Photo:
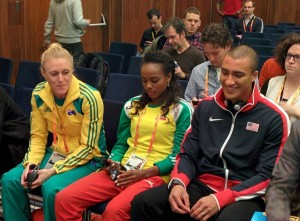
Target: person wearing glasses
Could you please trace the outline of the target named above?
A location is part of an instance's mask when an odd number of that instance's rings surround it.
[[[287,36],[286,42],[281,48],[277,48],[278,57],[278,61],[281,67],[285,69],[286,74],[272,78],[265,82],[261,90],[261,93],[266,95],[266,97],[274,101],[282,106],[289,116],[292,122],[300,118],[300,34],[292,33]]]
[[[262,33],[263,31],[263,20],[260,18],[254,15],[255,6],[255,2],[251,0],[246,0],[244,1],[243,10],[243,17],[238,19],[234,26],[234,30],[237,32],[237,36],[241,38],[243,33],[246,32],[258,32]]]

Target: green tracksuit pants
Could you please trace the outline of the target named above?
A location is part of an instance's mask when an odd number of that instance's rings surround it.
[[[27,194],[28,192],[20,183],[21,178],[24,168],[22,164],[17,165],[17,166],[6,173],[1,177],[2,189],[2,203],[4,218],[5,221],[27,221],[31,220],[31,214],[28,196]],[[43,197],[43,203],[44,221],[55,221],[55,205],[54,207],[56,193],[75,181],[99,169],[99,164],[93,161],[91,161],[84,165],[75,168],[69,171],[62,173],[54,175],[47,180],[43,183],[41,189],[41,193]],[[44,168],[46,164],[52,153],[52,149],[48,148],[44,158],[41,163],[40,169]]]

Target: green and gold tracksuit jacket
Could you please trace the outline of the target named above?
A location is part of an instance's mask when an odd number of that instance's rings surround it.
[[[47,82],[43,82],[38,84],[33,91],[31,102],[32,107],[31,116],[31,137],[28,152],[23,161],[23,166],[30,162],[37,164],[41,162],[44,157],[46,150],[47,138],[50,131],[53,135],[53,141],[50,147],[54,150],[66,156],[65,160],[60,160],[55,163],[53,168],[59,173],[67,171],[84,164],[92,160],[100,160],[101,155],[107,155],[105,138],[103,128],[103,102],[100,93],[94,88],[82,82],[73,75],[67,96],[61,106],[56,102],[51,89]]]
[[[156,165],[160,171],[160,175],[165,182],[169,181],[171,171],[175,165],[176,157],[180,150],[180,145],[187,129],[189,128],[192,116],[193,110],[189,103],[182,99],[180,99],[178,103],[170,107],[169,112],[166,116],[161,116],[161,106],[148,105],[136,115],[131,116],[135,109],[131,104],[132,100],[138,100],[141,96],[137,96],[126,102],[121,113],[119,126],[118,129],[118,141],[114,146],[111,153],[110,158],[115,161],[121,162],[122,165],[125,165],[131,155],[134,154],[146,160],[143,170],[155,166]]]

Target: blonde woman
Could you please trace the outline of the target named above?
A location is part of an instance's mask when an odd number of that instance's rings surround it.
[[[43,54],[41,58],[41,72],[46,81],[41,83],[36,86],[33,92],[31,102],[32,107],[31,118],[31,127],[30,132],[31,136],[28,151],[23,160],[23,162],[2,176],[2,203],[5,220],[30,220],[30,209],[27,194],[29,189],[34,189],[40,186],[43,198],[44,221],[55,221],[54,206],[54,201],[56,193],[73,182],[95,171],[102,166],[101,155],[106,155],[106,148],[104,135],[102,126],[103,112],[103,103],[99,92],[90,86],[80,81],[74,76],[73,59],[67,50],[63,49],[59,44],[55,43],[50,46]],[[32,177],[32,171],[33,165],[39,165],[39,169],[35,180],[29,180],[26,178]],[[47,138],[49,133],[53,133],[53,140],[51,145],[47,146]]]

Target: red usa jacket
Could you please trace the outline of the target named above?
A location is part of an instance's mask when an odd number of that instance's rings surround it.
[[[180,180],[186,187],[195,178],[200,180],[210,187],[215,192],[213,195],[218,203],[219,209],[229,204],[239,200],[245,200],[264,195],[276,161],[277,161],[288,135],[288,127],[289,122],[288,117],[282,109],[277,105],[260,94],[258,89],[255,85],[252,94],[247,102],[240,110],[235,113],[230,112],[226,107],[224,102],[225,98],[221,87],[214,96],[206,98],[200,102],[195,110],[191,124],[191,127],[186,133],[181,146],[181,153],[178,155],[176,164],[171,174],[171,178]]]

